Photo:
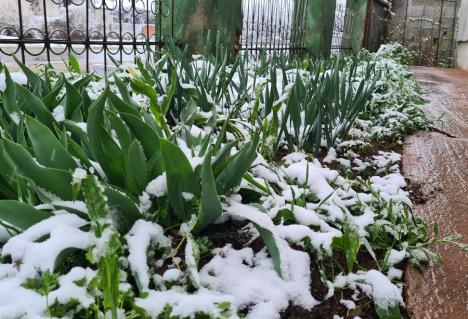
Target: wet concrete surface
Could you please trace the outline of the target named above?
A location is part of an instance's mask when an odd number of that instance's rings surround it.
[[[419,185],[422,192],[427,199],[426,203],[415,205],[415,211],[427,220],[431,229],[434,222],[438,224],[441,236],[459,234],[463,236],[462,242],[468,242],[468,73],[460,70],[416,67],[412,70],[423,89],[423,97],[430,101],[424,108],[426,112],[432,119],[441,119],[435,123],[435,127],[444,132],[421,132],[406,139],[403,154],[403,173],[414,184]],[[434,251],[443,257],[443,266],[432,264],[422,273],[408,267],[406,274],[406,285],[405,294],[409,318],[422,319],[444,318],[457,319],[468,318],[468,253],[453,245],[437,245]]]

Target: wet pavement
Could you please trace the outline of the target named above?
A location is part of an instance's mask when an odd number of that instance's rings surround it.
[[[438,223],[441,236],[458,233],[463,236],[462,242],[468,242],[468,73],[460,70],[418,67],[412,69],[423,90],[423,97],[431,102],[423,107],[430,117],[437,120],[434,126],[441,132],[422,132],[406,138],[403,155],[403,172],[413,185],[419,185],[427,202],[415,206],[416,212],[428,220],[431,230],[434,223]],[[406,273],[406,288],[405,292],[409,317],[417,319],[459,319],[468,318],[468,254],[453,245],[440,245],[435,247],[435,251],[443,257],[443,266],[431,265],[422,273],[410,268]]]

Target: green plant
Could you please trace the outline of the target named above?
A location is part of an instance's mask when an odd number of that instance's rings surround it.
[[[361,244],[360,236],[354,231],[350,228],[349,223],[345,223],[343,227],[343,235],[340,237],[335,237],[333,240],[333,248],[339,250],[345,254],[348,272],[353,272],[353,267],[356,262],[359,251]]]

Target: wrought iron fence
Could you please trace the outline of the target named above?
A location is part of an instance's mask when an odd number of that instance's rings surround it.
[[[174,37],[174,0],[2,0],[3,9],[0,13],[0,60],[6,63],[13,62],[13,55],[28,64],[61,63],[70,54],[74,54],[87,71],[99,69],[104,74],[108,69],[110,57],[123,63],[132,62],[138,57],[159,51],[166,37]],[[305,44],[307,11],[308,0],[243,0],[243,29],[241,37],[241,49],[256,56],[262,51],[268,54],[298,54],[306,52]],[[332,48],[333,52],[349,51],[349,39],[354,14],[343,6],[337,9]]]
[[[351,35],[353,26],[354,16],[354,11],[346,7],[346,4],[338,4],[336,8],[335,15],[335,21],[333,30],[332,43],[331,49],[332,53],[350,53],[352,49],[351,44]]]
[[[134,61],[136,57],[144,55],[150,52],[157,52],[162,44],[163,34],[163,21],[171,19],[173,2],[169,0],[1,0],[5,10],[0,15],[0,60],[7,63],[12,60],[12,56],[18,56],[24,62],[32,63],[59,62],[70,54],[74,54],[87,71],[102,67],[106,73],[109,63],[109,56],[121,62]],[[172,26],[174,21],[169,21],[166,25]],[[165,30],[169,35],[172,30]]]
[[[306,9],[309,0],[243,0],[243,31],[241,37],[241,46],[243,51],[257,56],[262,51],[269,55],[278,54],[288,54],[292,52],[299,53],[305,51],[304,40],[305,35]]]

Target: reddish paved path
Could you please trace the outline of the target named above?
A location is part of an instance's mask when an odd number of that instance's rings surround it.
[[[441,235],[457,233],[463,236],[462,242],[468,242],[468,73],[460,70],[417,67],[412,70],[423,89],[424,97],[431,102],[424,107],[427,114],[433,118],[438,118],[443,114],[445,115],[434,126],[454,137],[438,133],[422,132],[406,139],[403,155],[403,169],[405,176],[421,186],[422,193],[428,198],[426,203],[415,207],[416,211],[428,220],[431,228],[434,222],[438,223]],[[420,319],[461,319],[468,318],[468,254],[453,246],[438,246],[435,251],[443,257],[444,263],[442,267],[432,265],[422,274],[413,270],[408,270],[406,282],[407,286],[406,293],[408,311],[411,318]]]

